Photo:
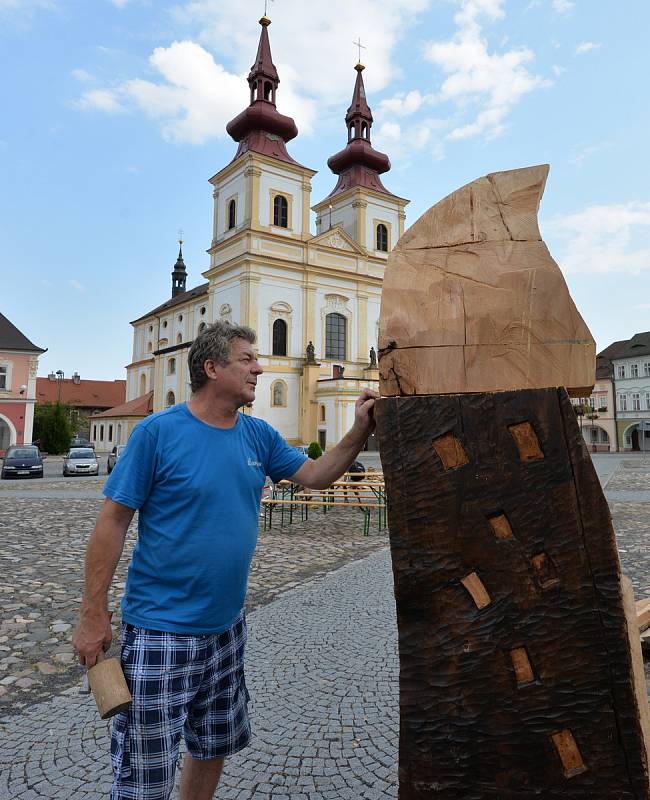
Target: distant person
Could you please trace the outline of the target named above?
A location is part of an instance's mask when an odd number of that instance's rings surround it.
[[[365,388],[356,402],[354,424],[338,445],[314,462],[287,444],[276,430],[264,421],[238,412],[255,399],[256,381],[263,371],[253,348],[255,333],[249,328],[217,322],[197,336],[187,357],[193,398],[150,416],[137,426],[103,489],[107,497],[88,544],[85,566],[85,586],[80,618],[72,641],[82,664],[93,666],[100,650],[107,650],[113,639],[106,598],[135,509],[139,509],[137,542],[132,557],[122,604],[122,666],[134,700],[130,709],[115,716],[113,723],[111,753],[114,776],[111,799],[164,800],[171,795],[181,735],[188,748],[181,779],[181,800],[209,800],[218,784],[225,758],[247,746],[250,735],[243,657],[246,638],[244,605],[249,569],[257,538],[260,496],[267,474],[275,481],[285,478],[315,488],[326,488],[346,470],[374,428],[373,407],[377,394]]]

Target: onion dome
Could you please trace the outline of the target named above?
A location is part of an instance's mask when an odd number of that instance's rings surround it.
[[[298,130],[293,119],[278,112],[275,104],[277,91],[280,80],[275,66],[272,60],[268,32],[271,21],[268,17],[264,16],[258,21],[262,28],[255,62],[251,68],[248,78],[250,89],[250,105],[236,117],[227,124],[226,131],[239,145],[234,161],[245,153],[251,151],[292,163],[296,163],[287,152],[285,144],[297,136]]]
[[[388,156],[375,150],[370,143],[370,132],[373,122],[372,114],[367,102],[362,73],[364,66],[359,62],[355,67],[357,74],[352,101],[345,118],[348,134],[348,142],[345,148],[331,157],[327,162],[330,169],[340,177],[330,197],[356,186],[372,189],[383,193],[390,194],[381,181],[379,175],[390,170],[390,161]]]
[[[182,249],[183,240],[179,239],[179,252],[178,257],[171,274],[172,276],[172,298],[186,291],[186,287],[187,273],[183,258]]]

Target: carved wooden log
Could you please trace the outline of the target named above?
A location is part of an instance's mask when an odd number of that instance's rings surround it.
[[[400,648],[400,800],[527,800],[650,800],[647,743],[650,730],[637,618],[631,591],[622,581],[610,515],[564,387],[581,394],[594,379],[593,339],[571,300],[559,269],[540,240],[535,217],[548,169],[544,166],[493,175],[470,184],[434,206],[406,233],[388,260],[380,321],[380,391],[384,396],[375,408],[387,493]]]
[[[475,800],[527,798],[589,798],[593,800],[629,800],[649,797],[642,721],[647,708],[643,685],[637,698],[614,534],[609,512],[565,390],[544,389],[501,393],[381,399],[376,412],[387,491],[401,662],[400,800]],[[635,616],[630,634],[639,639]]]

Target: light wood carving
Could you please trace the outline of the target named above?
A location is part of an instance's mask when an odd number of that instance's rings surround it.
[[[541,237],[536,217],[548,174],[548,164],[486,175],[456,191],[433,206],[403,235],[389,257],[383,286],[379,341],[380,394],[404,395],[482,392],[565,386],[573,397],[589,394],[595,379],[595,342],[574,304],[561,272]]]

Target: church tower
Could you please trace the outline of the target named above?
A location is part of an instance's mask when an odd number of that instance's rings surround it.
[[[171,275],[172,275],[172,298],[173,298],[186,291],[186,287],[187,273],[183,258],[182,249],[183,242],[181,238],[179,241],[179,253]]]
[[[333,191],[313,208],[317,215],[317,235],[335,226],[340,226],[358,245],[379,258],[386,257],[403,232],[405,215],[404,209],[408,201],[398,197],[389,192],[382,183],[380,176],[391,169],[388,156],[374,149],[371,143],[372,113],[367,101],[362,73],[365,67],[359,62],[355,68],[357,73],[352,101],[345,118],[348,140],[346,147],[328,159],[328,167],[339,177]]]

